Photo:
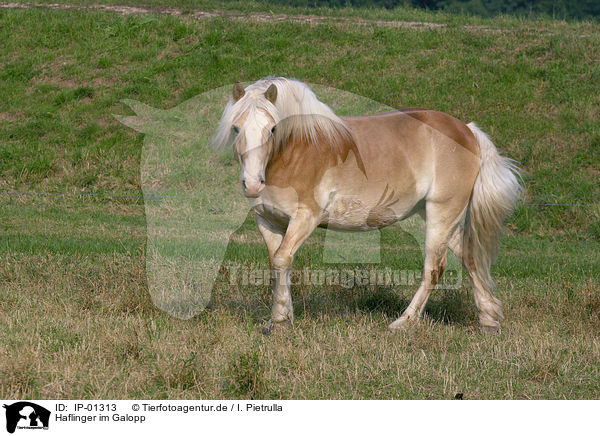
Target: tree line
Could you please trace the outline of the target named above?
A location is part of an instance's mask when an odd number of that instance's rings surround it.
[[[505,14],[530,17],[537,16],[546,16],[557,19],[584,19],[600,17],[600,0],[266,0],[268,2],[292,6],[309,7],[378,7],[390,9],[400,6],[410,6],[428,9],[490,17]]]

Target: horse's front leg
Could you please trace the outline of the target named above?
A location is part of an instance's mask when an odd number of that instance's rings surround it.
[[[280,246],[282,242],[283,238],[285,234],[285,230],[267,220],[256,213],[255,214],[258,227],[262,235],[268,250],[269,260],[271,269],[273,266],[273,260],[275,253]]]
[[[290,272],[294,256],[296,252],[302,244],[310,235],[319,223],[320,216],[309,208],[299,208],[296,214],[290,221],[285,235],[281,244],[274,254],[272,261],[272,265],[275,282],[271,320],[262,332],[269,333],[274,323],[293,322],[293,310],[290,289]]]

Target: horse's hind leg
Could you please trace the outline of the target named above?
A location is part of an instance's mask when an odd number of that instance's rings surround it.
[[[472,285],[475,302],[479,312],[479,322],[484,333],[498,333],[500,330],[500,321],[504,319],[501,301],[492,295],[490,289],[494,286],[490,276],[487,282],[481,278],[475,263],[466,246],[464,249],[464,259],[463,263],[468,272],[470,280]]]
[[[464,231],[463,227],[459,223],[455,228],[450,237],[449,242],[449,247],[452,251],[456,257],[462,261],[463,257],[463,245]]]
[[[425,307],[431,293],[445,269],[447,262],[447,248],[452,235],[459,223],[463,208],[453,208],[442,204],[428,203],[426,207],[426,222],[425,261],[422,281],[419,288],[408,307],[399,318],[389,325],[389,329],[396,330],[403,329],[419,319]]]
[[[476,305],[479,311],[479,315],[480,323],[484,332],[491,333],[495,333],[499,331],[500,324],[499,321],[503,319],[502,305],[500,301],[492,295],[488,288],[478,277],[474,263],[468,260],[470,256],[467,248],[463,248],[464,230],[460,225],[456,227],[449,241],[449,246],[457,258],[461,259],[464,267],[467,271],[472,288]]]

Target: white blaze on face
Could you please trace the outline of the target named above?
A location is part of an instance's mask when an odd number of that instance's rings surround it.
[[[261,111],[253,111],[246,119],[244,124],[241,128],[237,144],[241,165],[241,171],[240,180],[246,196],[251,197],[255,197],[261,192],[265,185],[265,171],[268,155],[268,144],[270,128],[273,123],[271,118]]]

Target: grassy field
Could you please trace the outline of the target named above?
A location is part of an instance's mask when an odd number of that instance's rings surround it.
[[[521,398],[600,398],[600,123],[600,31],[589,23],[559,23],[510,19],[481,20],[407,10],[367,12],[361,16],[376,20],[415,20],[442,23],[445,27],[395,27],[336,20],[314,23],[143,14],[123,15],[107,11],[33,9],[0,9],[0,259],[0,398],[341,398],[449,399],[461,391],[466,399]],[[498,285],[495,294],[504,302],[506,318],[501,335],[485,337],[477,331],[477,316],[469,290],[437,292],[431,299],[426,321],[411,332],[391,334],[385,327],[405,308],[416,287],[359,286],[355,288],[298,286],[293,289],[297,321],[291,330],[265,338],[259,329],[269,314],[270,292],[266,286],[232,287],[225,273],[219,275],[208,310],[189,320],[179,320],[156,308],[150,297],[146,266],[148,217],[142,198],[141,162],[144,136],[118,122],[113,115],[130,116],[132,112],[122,99],[133,99],[164,110],[181,105],[200,94],[238,80],[252,81],[273,73],[348,91],[393,107],[423,106],[451,113],[488,131],[502,153],[520,161],[527,190],[524,203],[564,205],[542,206],[521,205],[509,222],[494,272]],[[229,242],[225,258],[230,264],[267,266],[267,254],[250,217]],[[382,234],[384,264],[418,269],[421,259],[413,240],[391,230]],[[259,3],[173,2],[178,8],[269,13],[269,8]],[[297,256],[297,267],[322,268],[323,232],[317,232]],[[211,163],[235,179],[236,165],[225,157]],[[360,12],[342,9],[330,14],[351,19]],[[289,14],[307,13],[287,8],[274,11]],[[35,192],[91,195],[39,195]],[[151,7],[167,6],[159,1],[146,3]]]

